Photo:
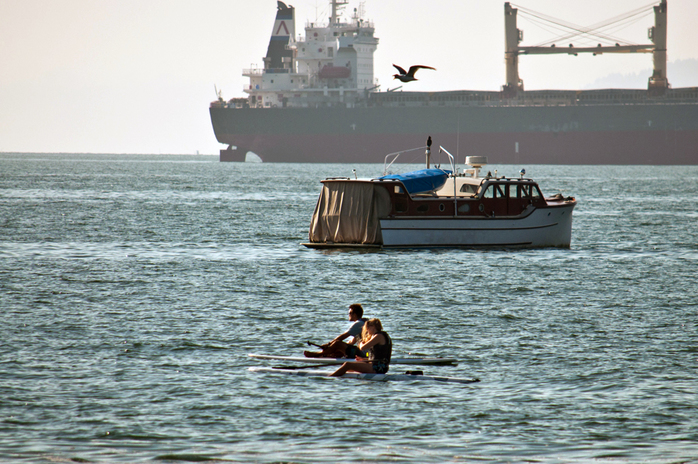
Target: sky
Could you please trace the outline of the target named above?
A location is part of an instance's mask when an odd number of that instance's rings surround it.
[[[276,0],[21,0],[0,0],[0,152],[215,154],[224,147],[215,140],[208,113],[208,104],[216,98],[215,89],[220,89],[224,98],[244,97],[242,69],[262,66],[276,12]],[[403,86],[403,90],[426,91],[453,90],[498,90],[504,83],[504,0],[364,0],[365,18],[374,22],[379,43],[374,59],[374,72],[383,90],[395,88],[393,63],[406,67],[415,64],[432,65],[437,71],[421,70],[417,81]],[[587,89],[610,75],[633,75],[644,83],[652,70],[651,54],[596,56],[521,56],[519,70],[525,89]],[[589,26],[660,1],[636,0],[516,0],[511,4],[581,26]],[[668,0],[668,41],[669,81],[674,87],[698,86],[698,73],[682,74],[679,84],[672,82],[672,63],[698,59],[698,0]],[[288,0],[296,9],[296,32],[302,34],[306,21],[326,22],[329,12],[327,0]],[[552,30],[530,20],[520,13],[518,27],[524,31],[522,46],[536,45],[557,36]],[[629,43],[648,44],[647,29],[655,23],[652,13],[612,35]],[[344,11],[350,13],[361,4],[351,0]],[[574,40],[580,47],[587,42]]]

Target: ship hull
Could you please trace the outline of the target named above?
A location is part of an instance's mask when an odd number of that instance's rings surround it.
[[[244,161],[246,152],[252,151],[266,162],[365,163],[382,163],[386,154],[422,145],[428,135],[438,144],[458,153],[459,161],[470,155],[486,155],[493,164],[605,164],[698,165],[698,104],[637,104],[573,106],[416,107],[302,108],[268,108],[260,109],[210,108],[212,123],[218,141],[238,148],[221,150],[221,161]],[[422,162],[422,158],[412,159],[405,157],[398,162]]]

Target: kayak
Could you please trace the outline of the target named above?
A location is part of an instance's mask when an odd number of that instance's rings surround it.
[[[270,355],[256,354],[248,354],[248,356],[256,359],[273,360],[291,362],[297,362],[310,364],[327,365],[337,365],[346,362],[354,362],[356,359],[346,358],[314,358]],[[428,358],[413,357],[409,358],[392,358],[389,364],[418,365],[455,365],[459,362],[454,358]]]
[[[396,374],[379,374],[353,373],[349,372],[338,378],[346,378],[371,381],[429,381],[459,383],[466,384],[479,382],[479,379],[473,379],[426,375],[414,373]],[[298,370],[274,368],[256,367],[250,367],[249,371],[260,373],[267,373],[308,377],[329,377],[332,372],[317,370]]]

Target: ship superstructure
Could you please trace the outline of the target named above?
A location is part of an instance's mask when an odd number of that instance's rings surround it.
[[[246,69],[242,74],[250,79],[249,87],[243,90],[248,94],[248,99],[238,99],[235,103],[239,106],[258,108],[291,107],[312,107],[341,104],[351,107],[360,99],[365,99],[367,91],[375,87],[373,64],[373,54],[377,48],[378,40],[374,35],[373,23],[364,19],[362,7],[355,9],[349,21],[344,21],[340,12],[348,3],[340,0],[331,0],[331,16],[326,24],[307,23],[304,37],[295,35],[295,9],[281,1],[277,1],[277,13],[263,69]]]

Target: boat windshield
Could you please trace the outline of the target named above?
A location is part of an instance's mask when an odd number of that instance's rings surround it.
[[[531,183],[519,184],[505,184],[493,183],[488,185],[483,195],[483,198],[514,198],[535,199],[542,198],[542,195],[537,185]],[[465,192],[464,188],[471,187],[475,187],[474,193],[477,191],[477,186],[468,186],[465,185],[461,188],[461,192]]]
[[[543,197],[537,186],[533,184],[523,184],[515,187],[510,185],[510,197],[515,198],[530,198],[535,199]]]
[[[483,198],[505,198],[504,190],[505,192],[504,185],[496,184],[490,184],[484,193]]]

